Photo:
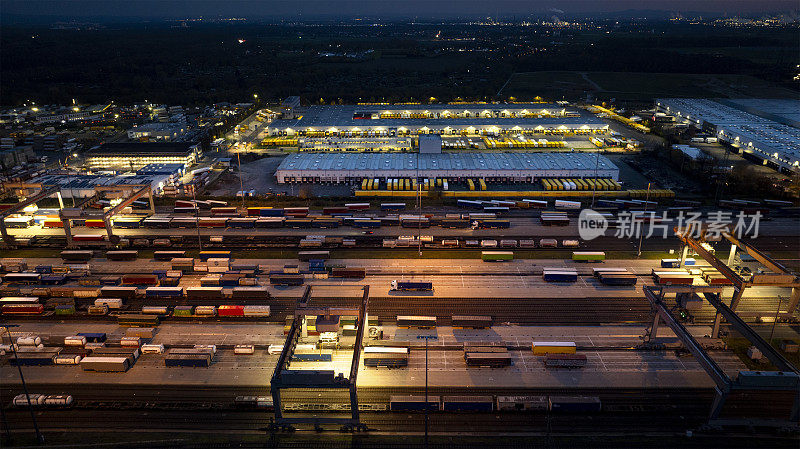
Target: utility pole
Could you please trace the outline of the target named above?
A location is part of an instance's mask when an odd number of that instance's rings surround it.
[[[773,338],[776,325],[778,320],[779,314],[780,309],[782,301],[782,296],[778,295],[778,299],[779,299],[774,320],[772,326],[770,335],[769,340],[769,344],[772,345]]]
[[[242,208],[246,207],[245,206],[245,202],[244,198],[245,194],[243,187],[243,180],[241,167],[240,152],[241,151],[237,151],[237,155],[238,167],[240,183],[240,189],[242,201]]]
[[[41,433],[35,416],[28,389],[24,377],[21,365],[19,362],[16,349],[16,344],[13,340],[8,329],[9,326],[5,326],[5,332],[9,337],[10,346],[14,356],[15,363],[17,366],[22,386],[27,402],[33,425],[36,437],[37,444],[44,444],[44,437]]]

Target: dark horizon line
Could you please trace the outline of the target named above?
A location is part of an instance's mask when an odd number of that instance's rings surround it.
[[[252,22],[264,22],[279,23],[284,22],[303,23],[343,21],[354,22],[369,20],[388,23],[407,23],[415,21],[436,21],[444,23],[453,23],[466,20],[473,21],[484,19],[503,21],[515,21],[551,19],[555,16],[562,20],[588,19],[605,20],[621,19],[626,20],[641,20],[666,21],[678,15],[688,18],[716,19],[723,18],[760,18],[769,16],[792,15],[794,21],[800,20],[800,10],[791,10],[768,12],[731,14],[709,11],[676,11],[647,9],[635,10],[630,9],[603,13],[566,13],[542,12],[526,14],[511,14],[495,16],[488,16],[484,14],[470,14],[446,16],[426,15],[396,15],[392,16],[324,14],[305,15],[300,13],[288,17],[284,14],[280,15],[235,15],[227,14],[209,15],[205,14],[193,15],[165,15],[155,16],[133,15],[118,16],[110,15],[37,14],[0,14],[0,22],[7,24],[50,24],[74,22],[111,24],[152,23],[171,23],[192,20],[211,20],[242,19]]]

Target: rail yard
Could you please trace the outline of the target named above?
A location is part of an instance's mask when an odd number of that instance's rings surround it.
[[[796,210],[783,204],[723,204],[734,213],[745,207],[763,212],[762,237],[745,242],[729,237],[697,240],[680,233],[679,221],[666,218],[659,223],[677,233],[647,243],[647,257],[637,257],[636,240],[610,236],[581,239],[579,202],[543,199],[510,201],[459,200],[420,211],[405,202],[360,202],[327,207],[239,207],[222,203],[183,200],[147,212],[148,202],[134,199],[125,214],[107,216],[48,208],[4,222],[7,250],[1,260],[3,332],[2,396],[9,424],[20,429],[29,425],[31,408],[44,431],[60,431],[66,417],[77,431],[101,430],[93,418],[98,411],[120,423],[133,420],[152,431],[183,431],[200,424],[228,432],[284,432],[306,426],[374,432],[419,432],[426,414],[432,431],[492,434],[499,419],[507,432],[590,432],[636,425],[645,433],[729,428],[745,422],[763,429],[791,430],[798,374],[780,367],[781,379],[767,376],[770,363],[782,363],[784,355],[761,363],[743,353],[741,341],[750,337],[754,349],[766,351],[763,334],[784,342],[783,354],[790,356],[796,338],[797,281],[783,265],[797,266]],[[680,211],[683,205],[668,201],[600,200],[594,206],[613,230],[623,226],[624,214],[649,208],[661,214]],[[736,321],[722,313],[714,298],[735,298]],[[778,282],[758,278],[778,269]],[[108,432],[129,429],[125,424],[101,427]],[[25,371],[26,395],[15,365]],[[776,261],[761,251],[783,255]]]

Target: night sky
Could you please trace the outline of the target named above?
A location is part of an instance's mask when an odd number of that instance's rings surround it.
[[[213,0],[0,0],[0,13],[6,17],[17,15],[48,17],[53,16],[80,18],[175,18],[209,16],[298,19],[320,17],[378,17],[387,19],[417,17],[439,18],[507,16],[596,15],[632,10],[655,16],[668,12],[705,12],[717,14],[758,14],[798,10],[798,0],[557,0],[324,0]]]

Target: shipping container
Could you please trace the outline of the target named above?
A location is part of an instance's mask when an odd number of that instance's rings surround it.
[[[561,354],[576,354],[576,344],[573,342],[546,342],[532,342],[532,350],[534,355]]]
[[[390,404],[389,411],[396,411],[406,412],[411,411],[438,411],[440,408],[440,397],[438,396],[429,395],[426,402],[425,396],[397,395],[390,395]]]
[[[493,412],[494,400],[492,396],[442,396],[442,410],[447,411],[460,412]]]

